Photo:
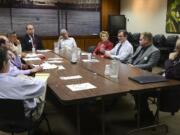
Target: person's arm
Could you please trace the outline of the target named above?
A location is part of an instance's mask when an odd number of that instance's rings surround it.
[[[110,42],[106,45],[105,50],[112,50],[113,48],[113,44]]]
[[[120,49],[122,49],[118,55],[116,57],[114,54],[113,58],[116,59],[117,59],[123,62],[123,61],[127,60],[127,59],[133,52],[133,48],[130,46],[124,46],[124,47]]]
[[[136,67],[146,70],[151,70],[153,66],[155,66],[158,62],[160,58],[160,51],[158,50],[154,52],[149,56],[147,63],[143,64],[133,65]]]
[[[99,42],[96,47],[94,51],[93,50],[93,55],[97,55],[97,53],[99,49],[100,42]]]
[[[76,47],[77,47],[77,46],[76,42],[74,38],[72,38],[73,42],[73,46]]]

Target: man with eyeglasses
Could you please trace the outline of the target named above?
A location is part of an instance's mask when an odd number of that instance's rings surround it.
[[[119,60],[124,63],[126,63],[131,56],[132,56],[133,52],[133,47],[129,41],[127,40],[128,32],[124,30],[120,30],[118,33],[118,37],[119,43],[116,44],[116,45],[113,49],[109,51],[105,51],[105,55],[110,58]]]
[[[44,49],[40,38],[35,34],[35,30],[33,25],[31,24],[27,24],[26,27],[26,35],[23,37],[22,42],[22,51],[32,51],[32,48],[35,48],[37,51],[37,49],[39,50]]]

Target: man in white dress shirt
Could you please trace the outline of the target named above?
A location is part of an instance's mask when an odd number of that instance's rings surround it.
[[[69,34],[66,29],[62,29],[60,33],[60,36],[58,42],[60,50],[61,49],[67,47],[65,48],[72,49],[73,47],[77,47],[77,45],[75,39],[73,37],[69,37]]]
[[[43,94],[45,90],[45,83],[39,80],[25,76],[23,77],[16,76],[16,77],[9,75],[8,72],[10,68],[9,55],[8,57],[7,49],[4,47],[0,47],[0,86],[0,98],[3,99],[11,99],[24,100],[25,114],[28,117],[30,117],[30,113],[37,105],[37,103],[35,99]],[[36,119],[37,118],[39,114],[35,114]]]
[[[108,57],[112,58],[113,59],[117,59],[121,61],[122,62],[126,63],[128,60],[133,54],[133,47],[129,41],[127,39],[128,34],[127,31],[123,30],[120,30],[118,33],[118,37],[119,43],[117,43],[115,47],[111,50],[109,51],[105,51],[105,55]]]

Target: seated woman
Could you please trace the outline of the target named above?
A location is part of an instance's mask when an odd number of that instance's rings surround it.
[[[175,52],[171,53],[170,52],[169,58],[165,63],[165,70],[166,68],[165,73],[166,78],[170,78],[180,80],[180,39],[178,39],[176,43],[176,45]]]
[[[104,52],[112,49],[113,47],[113,43],[108,40],[109,36],[108,32],[106,31],[102,31],[101,33],[100,31],[100,36],[101,40],[98,44],[93,53],[93,55],[100,55],[101,57],[105,57]]]
[[[37,107],[37,102],[35,99],[43,94],[45,90],[45,83],[39,80],[32,78],[32,77],[30,78],[26,76],[24,76],[24,78],[17,76],[15,77],[8,74],[10,67],[9,54],[8,56],[7,48],[3,47],[0,47],[0,86],[0,98],[3,99],[13,99],[22,100],[24,101],[25,113],[26,116],[29,117],[32,110]],[[38,114],[37,114],[35,115],[40,115]]]

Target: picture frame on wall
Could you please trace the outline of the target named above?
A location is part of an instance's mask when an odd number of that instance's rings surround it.
[[[166,23],[166,32],[168,33],[172,33],[179,34],[180,32],[180,4],[179,0],[168,0],[167,4],[167,8]]]

